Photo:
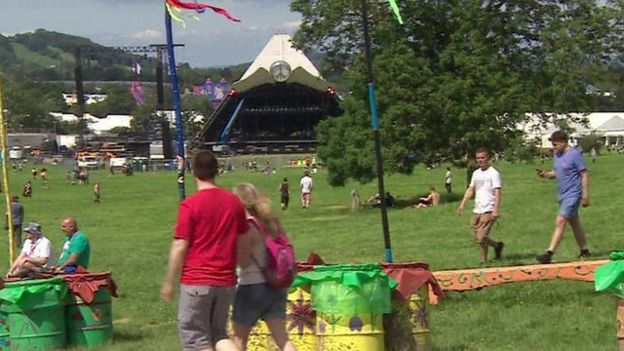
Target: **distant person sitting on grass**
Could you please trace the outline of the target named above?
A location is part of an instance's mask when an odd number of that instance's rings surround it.
[[[430,186],[428,195],[425,197],[420,197],[418,203],[411,207],[418,208],[435,207],[439,206],[441,197],[440,193],[436,190],[435,186]]]
[[[371,207],[380,207],[382,202],[382,201],[381,197],[379,193],[376,193],[376,194],[370,197],[367,201],[367,205]],[[396,204],[396,199],[388,192],[386,192],[385,200],[386,206],[387,207],[394,207]]]
[[[27,239],[24,244],[20,254],[11,266],[9,272],[5,275],[8,277],[27,277],[34,273],[41,273],[54,265],[56,260],[55,254],[51,242],[42,234],[41,226],[37,223],[29,223],[24,230],[27,234]]]

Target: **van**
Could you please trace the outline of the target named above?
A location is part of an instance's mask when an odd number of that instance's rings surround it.
[[[9,159],[14,160],[19,160],[23,158],[22,148],[18,146],[13,146],[9,151]]]
[[[104,164],[101,158],[97,156],[82,156],[78,158],[78,166],[82,168],[93,169],[103,168]]]

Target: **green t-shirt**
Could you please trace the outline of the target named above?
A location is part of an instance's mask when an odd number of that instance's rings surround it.
[[[88,268],[90,256],[90,247],[89,242],[86,236],[82,231],[78,231],[70,237],[66,237],[63,243],[62,251],[59,260],[59,264],[64,264],[69,258],[73,254],[79,255],[76,264],[80,265],[85,268]]]

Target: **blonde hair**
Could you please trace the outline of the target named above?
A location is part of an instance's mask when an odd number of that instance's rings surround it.
[[[260,222],[273,237],[277,237],[281,230],[281,225],[279,219],[273,210],[270,199],[263,194],[259,192],[255,186],[249,183],[239,183],[233,189],[233,193],[238,196],[248,212]]]

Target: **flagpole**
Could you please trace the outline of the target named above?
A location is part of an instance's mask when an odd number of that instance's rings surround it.
[[[176,136],[177,144],[177,166],[178,170],[177,179],[180,202],[185,198],[185,169],[186,165],[184,145],[184,138],[181,111],[180,97],[175,60],[172,30],[171,16],[165,7],[165,15],[166,33],[167,45],[168,63],[173,95],[173,105],[175,113]]]
[[[0,140],[2,164],[3,185],[4,187],[5,201],[7,212],[7,223],[9,235],[9,260],[10,258],[9,267],[14,260],[15,256],[14,247],[15,249],[12,209],[10,190],[8,173],[7,154],[7,144],[6,135],[7,131],[5,123],[2,88],[0,85]]]
[[[365,55],[367,67],[368,86],[369,102],[375,147],[376,162],[376,166],[378,182],[378,188],[381,201],[380,205],[385,252],[385,262],[393,262],[393,259],[390,236],[386,202],[386,195],[384,185],[383,163],[381,151],[381,143],[377,110],[376,96],[372,63],[372,58],[370,38],[368,24],[368,17],[367,0],[361,0],[364,41]]]

